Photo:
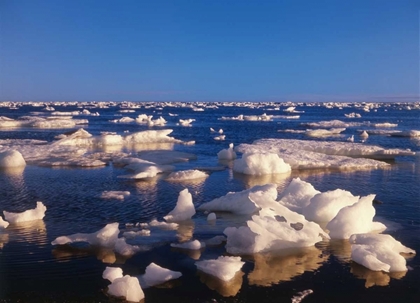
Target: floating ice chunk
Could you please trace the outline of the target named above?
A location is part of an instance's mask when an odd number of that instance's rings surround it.
[[[370,127],[371,126],[379,128],[388,128],[397,127],[398,125],[399,124],[390,123],[387,122],[383,123],[370,123]]]
[[[352,124],[337,120],[332,120],[330,121],[323,121],[307,123],[303,124],[306,126],[312,127],[327,128],[346,128],[350,126]]]
[[[365,131],[363,131],[360,135],[360,137],[364,138],[368,138],[369,136],[369,134]]]
[[[260,196],[263,198],[275,200],[277,197],[277,188],[275,184],[269,184],[261,186],[255,186],[250,189],[239,192],[230,192],[224,196],[215,199],[209,202],[202,204],[198,209],[202,211],[224,211],[231,212],[237,214],[252,214],[256,212],[259,208],[251,198],[251,197],[256,196]]]
[[[234,278],[235,274],[241,269],[245,262],[242,262],[240,257],[226,256],[221,256],[214,260],[207,260],[199,261],[195,262],[196,267],[197,265],[198,270],[216,277],[224,281],[228,281]]]
[[[220,245],[224,242],[226,242],[227,237],[220,235],[219,236],[215,236],[205,241],[206,246],[216,246]]]
[[[406,262],[405,258],[399,253],[415,254],[415,251],[403,245],[399,241],[395,240],[392,236],[383,234],[372,234],[366,233],[364,234],[355,234],[351,236],[349,240],[352,245],[351,250],[352,250],[351,255],[352,260],[374,271],[399,272],[407,271]]]
[[[209,213],[207,217],[207,221],[213,221],[217,219],[215,218],[217,218],[215,213]]]
[[[164,217],[165,220],[169,222],[174,221],[182,221],[190,219],[196,213],[194,205],[192,200],[192,196],[189,192],[187,188],[180,192],[178,198],[177,203],[174,209],[165,216]]]
[[[47,210],[46,206],[41,202],[37,202],[36,204],[37,204],[35,209],[30,209],[20,213],[15,213],[4,211],[3,212],[5,218],[8,222],[13,223],[17,223],[35,220],[40,220],[44,218],[46,210]]]
[[[346,130],[346,128],[332,128],[328,130],[326,129],[321,129],[309,130],[305,132],[305,135],[312,137],[323,137],[334,136],[338,135],[342,132]]]
[[[237,158],[237,156],[233,148],[234,147],[233,143],[230,143],[228,149],[224,149],[218,152],[217,155],[219,160],[233,160]]]
[[[274,174],[287,173],[291,171],[291,167],[289,164],[285,163],[283,159],[276,154],[272,153],[244,153],[241,159],[237,159],[234,161],[233,170],[237,172],[246,174],[251,175],[255,175]]]
[[[411,130],[409,131],[402,131],[394,132],[390,134],[391,136],[402,137],[420,137],[420,131],[416,130]]]
[[[168,181],[179,181],[195,179],[207,178],[208,176],[209,175],[199,170],[186,170],[184,171],[180,171],[171,173],[166,179]]]
[[[114,248],[115,252],[119,253],[120,255],[128,257],[133,255],[138,252],[142,250],[141,249],[139,246],[135,246],[128,244],[124,238],[118,238],[115,244]]]
[[[214,140],[222,141],[225,140],[226,135],[222,135],[214,137]]]
[[[354,135],[352,135],[346,139],[348,140],[346,141],[353,142],[354,142]]]
[[[162,267],[152,262],[149,266],[147,266],[145,270],[145,274],[140,277],[140,281],[144,282],[144,286],[142,282],[142,284],[144,288],[150,287],[161,284],[170,280],[176,279],[182,276],[182,272],[172,271],[170,270]]]
[[[190,241],[181,243],[171,243],[171,247],[183,249],[194,250],[198,250],[205,247],[205,244],[197,240],[192,240],[194,241]]]
[[[108,294],[112,295],[116,297],[124,297],[127,301],[134,302],[140,302],[144,297],[144,293],[141,287],[137,278],[128,275],[115,279],[108,287]]]
[[[242,226],[238,228],[234,227],[228,227],[223,231],[227,238],[226,250],[232,254],[249,254],[299,247],[307,247],[312,246],[316,243],[322,241],[322,230],[316,223],[307,221],[303,218],[298,221],[287,220],[287,214],[285,215],[286,221],[279,215],[268,215],[260,216],[254,215],[251,220],[247,221],[247,226]],[[286,210],[288,209],[278,203],[278,207],[282,207]],[[297,215],[303,217],[296,213],[290,216],[292,218]],[[297,229],[296,223],[300,223]],[[289,211],[289,215],[294,212]]]
[[[153,220],[148,224],[152,227],[157,227],[163,229],[172,230],[176,230],[179,226],[179,224],[173,222],[169,223],[165,222],[164,221],[160,222],[156,220]]]
[[[86,242],[92,245],[111,248],[115,248],[114,247],[117,241],[119,232],[118,223],[110,223],[103,228],[96,232],[88,234],[84,233],[78,233],[67,236],[62,236],[58,237],[50,243],[53,245],[63,245],[68,243],[81,242]]]
[[[210,128],[210,132],[217,132],[212,128]]]
[[[179,119],[179,124],[182,126],[191,126],[191,123],[195,121],[195,119]]]
[[[7,228],[9,226],[9,222],[3,220],[3,219],[0,215],[0,228]]]
[[[103,278],[108,280],[112,283],[115,279],[124,277],[123,276],[123,272],[121,268],[115,267],[106,267],[102,275]]]
[[[123,117],[119,119],[110,120],[110,122],[115,123],[131,123],[135,121],[136,120],[130,117]]]
[[[292,297],[292,303],[299,303],[308,295],[314,292],[312,291],[314,290],[309,289],[307,290],[305,290],[301,292],[298,292],[297,295]]]
[[[124,198],[130,195],[130,192],[128,191],[105,191],[101,194],[100,198],[105,199],[113,199],[124,200]]]
[[[339,189],[335,190],[317,194],[312,198],[311,198],[310,202],[306,207],[302,209],[302,213],[308,221],[313,221],[319,223],[326,223],[333,219],[337,214],[339,210],[346,206],[352,205],[359,201],[359,196],[354,196],[349,192],[345,190]]]
[[[223,134],[224,130],[223,132],[223,129],[219,129],[218,133],[221,134]]]
[[[279,198],[279,202],[284,205],[290,209],[299,213],[302,213],[302,209],[309,205],[310,201],[315,195],[321,193],[313,187],[310,183],[303,181],[299,178],[294,178],[281,194]]]
[[[1,168],[21,167],[26,165],[26,162],[22,155],[19,151],[15,150],[5,150],[7,151],[0,152],[0,168]]]
[[[134,238],[138,236],[150,236],[150,230],[146,229],[141,229],[143,230],[136,231],[132,231],[124,232],[123,235],[124,237],[129,238]]]
[[[387,228],[384,224],[377,222],[373,222],[373,218],[375,215],[375,209],[372,204],[375,197],[373,194],[360,198],[358,202],[346,207],[342,208],[337,214],[325,227],[331,232],[329,234],[332,239],[348,239],[352,234],[359,233],[367,233],[373,231],[382,231]]]

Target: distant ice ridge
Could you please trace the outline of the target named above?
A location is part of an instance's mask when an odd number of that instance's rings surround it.
[[[218,278],[223,281],[229,281],[234,278],[235,274],[241,269],[245,262],[242,262],[240,257],[228,256],[221,256],[214,260],[207,260],[199,261],[195,262],[195,264],[199,270],[203,272]]]
[[[28,221],[39,220],[43,219],[45,215],[45,213],[47,209],[45,205],[41,202],[37,202],[36,204],[36,208],[34,209],[30,209],[23,212],[17,213],[15,213],[4,211],[3,212],[5,219],[10,223],[19,223]]]
[[[223,116],[218,120],[227,120],[246,121],[271,121],[273,116],[272,115],[268,115],[264,113],[265,114],[259,115],[242,115],[244,114],[239,115],[236,117],[227,117]]]
[[[19,128],[23,127],[44,128],[71,128],[77,126],[77,125],[88,124],[88,119],[74,119],[71,117],[47,117],[47,118],[27,116],[21,117],[17,120],[2,116],[0,116],[0,128]]]
[[[123,276],[122,268],[106,267],[105,271],[103,273],[103,278],[108,280],[112,283],[108,287],[108,293],[113,296],[118,297],[124,297],[127,301],[132,302],[140,302],[144,297],[144,293],[141,287],[137,278],[127,275]]]
[[[16,150],[8,149],[10,150],[0,151],[0,168],[22,167],[26,165],[26,162],[20,152]]]
[[[393,236],[382,234],[368,234],[353,234],[349,240],[352,245],[351,248],[351,256],[352,260],[374,271],[395,272],[400,272],[407,271],[406,262],[405,258],[399,253],[411,254],[415,254],[415,251],[403,245],[392,237]]]
[[[397,149],[385,149],[377,146],[348,142],[333,142],[306,140],[282,139],[260,139],[251,144],[242,144],[235,148],[236,150],[243,153],[276,153],[287,163],[291,165],[292,169],[303,168],[320,168],[353,169],[378,168],[389,166],[385,162],[373,160],[369,158],[382,159],[393,159],[398,156],[413,156],[415,153],[409,150]]]
[[[346,128],[332,128],[328,130],[327,129],[323,129],[307,130],[305,133],[305,135],[312,137],[321,137],[336,136],[346,130]]]

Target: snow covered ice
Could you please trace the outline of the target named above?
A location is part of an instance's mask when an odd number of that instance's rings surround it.
[[[277,154],[271,153],[244,153],[241,159],[234,160],[233,170],[237,172],[252,175],[274,174],[278,174],[287,173],[291,171],[290,165],[284,162]]]
[[[199,270],[216,277],[224,281],[228,281],[232,279],[235,275],[242,267],[246,262],[242,262],[240,257],[221,256],[214,260],[207,260],[199,261],[195,262],[195,264]]]
[[[187,188],[186,188],[179,193],[178,199],[175,208],[165,216],[164,217],[165,220],[169,222],[178,221],[182,221],[190,219],[196,213],[194,205],[192,201],[192,197]]]
[[[26,163],[22,155],[19,151],[15,150],[7,150],[5,151],[0,151],[0,168],[20,167],[26,165]]]
[[[111,283],[108,287],[108,294],[117,297],[124,297],[127,301],[132,302],[140,302],[144,297],[144,293],[139,283],[139,281],[136,277],[132,277],[128,275],[123,276],[121,268],[115,268],[107,267],[103,274],[103,279],[108,279]]]
[[[47,209],[45,205],[41,202],[37,202],[36,204],[36,208],[34,209],[30,209],[23,212],[17,213],[10,212],[6,211],[3,211],[4,216],[6,220],[10,223],[19,223],[28,221],[39,220],[43,219],[45,215],[45,213]]]
[[[140,283],[143,288],[146,288],[161,284],[173,279],[176,279],[182,276],[182,272],[172,271],[170,270],[162,267],[152,262],[146,267],[144,275],[139,276]]]

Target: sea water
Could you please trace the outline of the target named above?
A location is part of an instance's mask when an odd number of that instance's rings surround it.
[[[351,261],[349,244],[345,241],[320,242],[313,248],[281,251],[252,256],[241,256],[245,262],[240,277],[229,285],[224,285],[196,270],[195,261],[216,258],[227,253],[222,245],[195,251],[176,250],[169,244],[192,239],[205,240],[223,233],[224,227],[244,225],[245,218],[219,212],[214,223],[206,222],[207,214],[200,212],[177,230],[152,229],[151,235],[127,240],[131,244],[141,246],[143,250],[128,258],[103,248],[90,246],[85,243],[60,246],[50,245],[56,237],[81,232],[92,233],[113,222],[119,222],[121,231],[137,230],[131,224],[150,222],[154,218],[160,220],[174,208],[179,192],[188,187],[196,207],[226,194],[269,183],[276,183],[279,193],[297,176],[322,192],[339,188],[363,196],[374,193],[381,204],[375,204],[376,219],[386,224],[388,234],[420,253],[420,137],[390,136],[390,131],[420,130],[420,110],[418,104],[374,103],[367,112],[363,103],[334,104],[244,103],[129,103],[108,102],[106,109],[98,103],[57,103],[48,104],[61,113],[87,110],[100,115],[77,115],[76,119],[87,119],[89,123],[69,128],[36,128],[27,126],[15,128],[0,128],[0,140],[15,139],[30,146],[40,140],[46,144],[54,142],[56,136],[82,127],[96,137],[106,131],[123,135],[150,129],[173,129],[171,136],[184,142],[195,141],[195,144],[144,144],[131,149],[126,147],[103,148],[100,152],[140,154],[145,151],[174,150],[196,155],[196,159],[174,163],[175,170],[201,169],[209,174],[208,178],[179,182],[165,181],[165,173],[142,181],[118,178],[128,172],[109,160],[106,166],[94,167],[45,166],[29,161],[26,167],[0,170],[0,211],[20,212],[35,207],[36,201],[41,201],[48,207],[44,219],[10,226],[0,230],[0,300],[6,302],[116,302],[107,293],[108,281],[101,278],[106,266],[122,267],[124,274],[140,276],[151,262],[184,274],[181,278],[160,286],[145,289],[145,302],[289,302],[299,292],[310,289],[314,292],[304,298],[304,302],[419,302],[420,261],[418,254],[407,260],[407,273],[393,274],[371,271]],[[217,161],[217,153],[233,142],[235,146],[265,138],[273,138],[344,142],[353,135],[354,142],[390,148],[410,149],[418,155],[396,157],[386,169],[355,170],[347,171],[319,169],[293,170],[290,175],[251,176],[235,173],[230,162]],[[0,116],[16,119],[20,117],[51,117],[43,103],[4,103],[0,108]],[[340,135],[316,138],[305,136],[309,123],[338,120],[349,124]],[[125,117],[135,118],[140,114],[153,115],[154,120],[161,115],[167,122],[165,126],[150,126],[133,123],[113,123],[109,121]],[[100,198],[103,191],[127,191],[131,194],[122,200]],[[233,119],[240,115],[258,117],[272,115],[268,122],[259,118],[241,121]],[[362,130],[383,130],[364,139],[359,136]],[[179,125],[179,119],[195,119],[189,128]],[[374,127],[378,123],[393,123],[395,127]],[[221,128],[226,140],[214,140]],[[361,118],[346,118],[345,114],[360,113]],[[296,106],[295,112],[283,111],[291,105]],[[0,146],[7,147],[10,142],[1,141]],[[130,108],[133,112],[120,112]]]

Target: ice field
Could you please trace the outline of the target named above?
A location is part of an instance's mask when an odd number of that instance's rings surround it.
[[[417,302],[420,297],[420,117],[420,103],[278,103],[86,102],[1,102],[0,107],[0,302],[201,302]]]

